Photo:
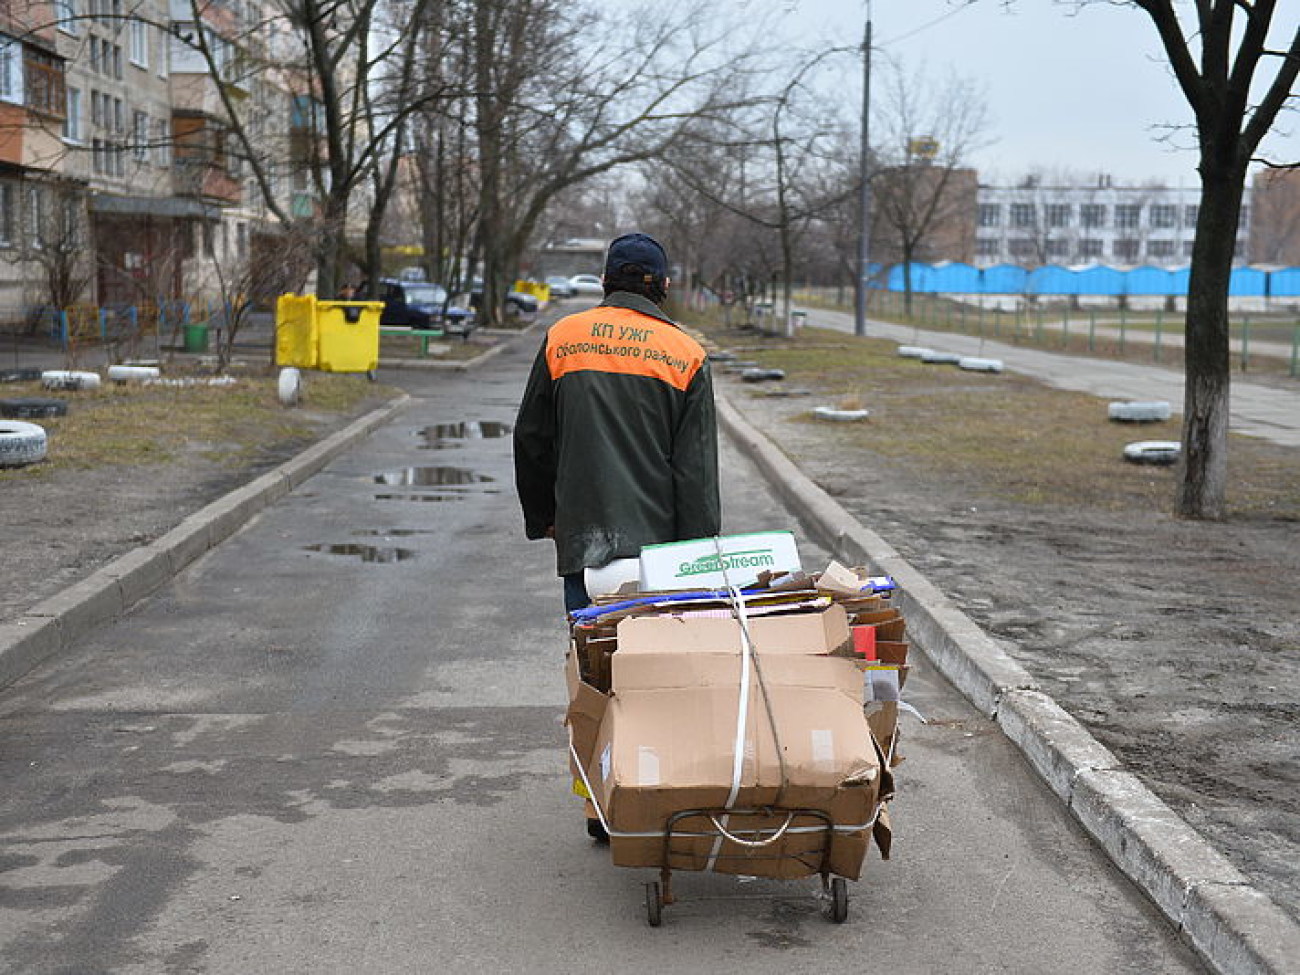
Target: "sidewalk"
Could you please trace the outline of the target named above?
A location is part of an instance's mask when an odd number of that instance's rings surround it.
[[[1006,369],[1038,379],[1054,387],[1116,400],[1167,400],[1178,415],[1184,400],[1183,370],[1154,364],[1146,365],[1049,352],[973,336],[944,332],[935,332],[868,319],[867,335],[969,356],[1001,359]],[[1275,388],[1233,375],[1231,387],[1230,424],[1232,431],[1266,439],[1283,446],[1300,447],[1300,380],[1292,390]],[[852,314],[807,308],[808,324],[851,333],[854,326]]]

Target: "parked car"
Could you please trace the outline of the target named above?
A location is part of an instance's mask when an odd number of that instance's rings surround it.
[[[405,327],[419,329],[441,328],[448,334],[457,334],[467,337],[475,326],[473,311],[451,304],[446,288],[436,283],[389,279],[382,279],[377,297],[385,303],[380,322],[381,327]]]
[[[568,277],[556,275],[546,277],[545,282],[549,289],[552,299],[561,299],[573,297],[576,293]]]
[[[571,277],[569,281],[575,295],[590,295],[603,296],[604,292],[602,280],[598,275],[590,274],[579,274]]]
[[[528,293],[511,290],[506,293],[504,300],[504,309],[507,314],[527,318],[536,314],[540,308],[540,301],[536,296]],[[477,311],[481,308],[483,293],[483,283],[481,279],[476,278],[472,281],[469,299],[471,307]]]

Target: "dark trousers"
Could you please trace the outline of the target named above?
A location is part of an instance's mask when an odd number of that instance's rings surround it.
[[[584,573],[580,571],[562,576],[564,585],[564,598],[566,614],[590,605],[591,601],[585,586]]]

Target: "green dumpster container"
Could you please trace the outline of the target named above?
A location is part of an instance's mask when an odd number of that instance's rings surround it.
[[[206,322],[185,324],[183,332],[183,348],[186,353],[200,354],[209,350],[209,329]]]

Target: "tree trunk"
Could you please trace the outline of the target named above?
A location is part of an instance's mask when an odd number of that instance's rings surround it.
[[[1222,519],[1226,512],[1226,501],[1230,374],[1228,294],[1245,175],[1229,167],[1213,168],[1202,163],[1202,193],[1189,280],[1185,335],[1185,389],[1182,456],[1175,508],[1178,516],[1194,519]]]

